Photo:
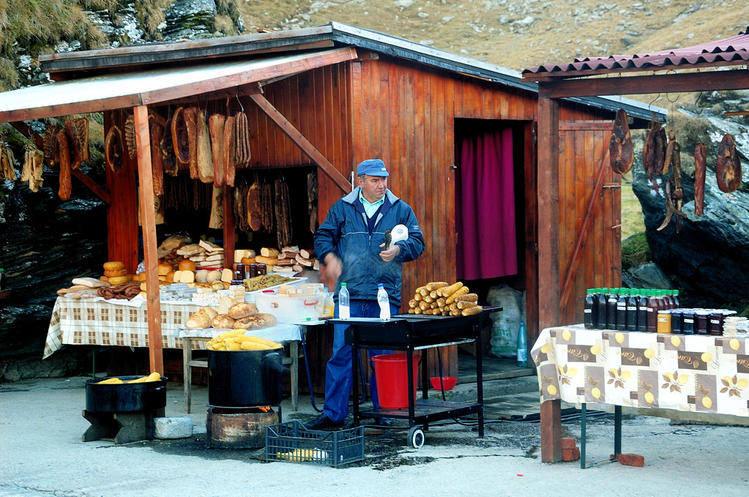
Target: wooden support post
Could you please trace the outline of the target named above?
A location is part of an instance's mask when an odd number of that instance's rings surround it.
[[[249,96],[280,128],[284,133],[330,177],[343,192],[348,193],[351,189],[350,183],[338,170],[334,165],[330,163],[316,147],[261,94],[250,94]]]
[[[235,223],[233,213],[233,189],[228,186],[224,186],[223,195],[223,235],[224,259],[225,267],[232,268],[234,263],[235,235]]]
[[[559,117],[558,102],[553,99],[538,97],[538,154],[537,173],[538,189],[538,310],[539,330],[559,324],[560,308],[560,291],[558,250],[559,242],[559,220],[558,216],[559,202]],[[561,460],[561,410],[559,401],[547,401],[541,405],[541,437],[543,462],[557,462]]]
[[[160,300],[158,273],[158,263],[153,184],[150,143],[150,136],[147,106],[140,105],[134,108],[139,186],[139,200],[140,206],[147,291],[147,316],[149,335],[149,349],[150,371],[164,374],[162,346]]]

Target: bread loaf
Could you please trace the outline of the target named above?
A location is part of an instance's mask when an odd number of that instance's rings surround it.
[[[190,260],[181,260],[179,264],[179,270],[184,271],[195,271],[196,267],[195,262],[194,262]]]
[[[234,319],[239,319],[256,314],[258,313],[257,308],[254,304],[246,303],[239,303],[231,307],[228,311],[228,315]]]
[[[226,328],[230,329],[234,328],[235,320],[229,316],[225,314],[219,314],[212,320],[212,324],[214,328],[218,328],[222,329]]]

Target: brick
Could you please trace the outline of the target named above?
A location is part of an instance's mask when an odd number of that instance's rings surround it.
[[[575,438],[571,437],[562,437],[561,440],[561,445],[562,449],[571,449],[576,447],[576,442]]]
[[[160,417],[154,419],[154,436],[158,439],[173,439],[186,438],[192,436],[193,432],[193,422],[191,417],[187,416],[182,416],[178,417]]]
[[[644,467],[644,456],[637,454],[619,454],[617,458],[619,463],[623,465],[635,466],[636,467]]]
[[[562,461],[569,462],[579,460],[580,456],[580,451],[578,447],[574,447],[569,449],[562,449]]]

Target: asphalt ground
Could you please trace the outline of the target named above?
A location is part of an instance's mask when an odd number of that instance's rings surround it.
[[[84,377],[30,380],[0,385],[0,496],[36,497],[41,496],[81,497],[102,496],[327,496],[338,494],[361,496],[403,495],[412,496],[703,496],[710,493],[722,496],[746,496],[749,482],[746,427],[695,424],[675,424],[664,418],[625,415],[623,425],[623,451],[644,455],[646,466],[639,468],[606,462],[613,449],[613,418],[609,415],[591,416],[588,421],[588,460],[597,464],[583,471],[578,462],[549,465],[540,462],[540,429],[531,411],[538,412],[536,395],[526,393],[536,378],[490,381],[485,384],[488,422],[484,438],[478,438],[474,427],[454,423],[430,427],[421,450],[407,446],[405,426],[384,431],[368,430],[365,435],[365,461],[340,468],[293,462],[263,462],[264,450],[208,449],[205,432],[207,388],[198,386],[193,389],[194,435],[186,439],[141,441],[118,445],[108,440],[81,442],[81,436],[90,424],[80,415],[85,406]],[[167,416],[184,416],[182,385],[168,383]],[[287,401],[283,404],[284,420],[309,420],[316,414],[304,396],[298,412],[292,412]],[[460,385],[450,394],[455,401],[475,395],[475,384]],[[565,434],[579,439],[580,422],[572,415],[564,423]]]

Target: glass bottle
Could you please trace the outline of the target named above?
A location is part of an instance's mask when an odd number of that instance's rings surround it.
[[[628,289],[624,288],[619,288],[618,291],[617,301],[616,324],[616,330],[626,331],[627,327],[627,307]]]
[[[596,299],[594,293],[595,289],[587,289],[586,294],[584,301],[584,328],[591,329],[595,328],[598,321]]]
[[[659,303],[655,291],[651,290],[648,295],[647,320],[646,331],[648,332],[655,333],[657,330],[657,313],[659,309]]]
[[[637,331],[638,305],[638,300],[637,293],[636,289],[628,289],[628,294],[626,298],[626,329],[629,331]]]
[[[638,293],[637,298],[638,302],[637,305],[637,331],[642,332],[647,332],[648,302],[648,297],[647,297],[644,289],[638,289]]]
[[[616,321],[617,301],[616,288],[610,288],[607,296],[606,311],[606,329],[610,329],[612,330],[616,329]]]
[[[607,321],[606,315],[607,311],[606,307],[607,305],[607,296],[608,288],[599,288],[596,297],[597,301],[598,317],[598,321],[596,325],[596,329],[605,329]]]

